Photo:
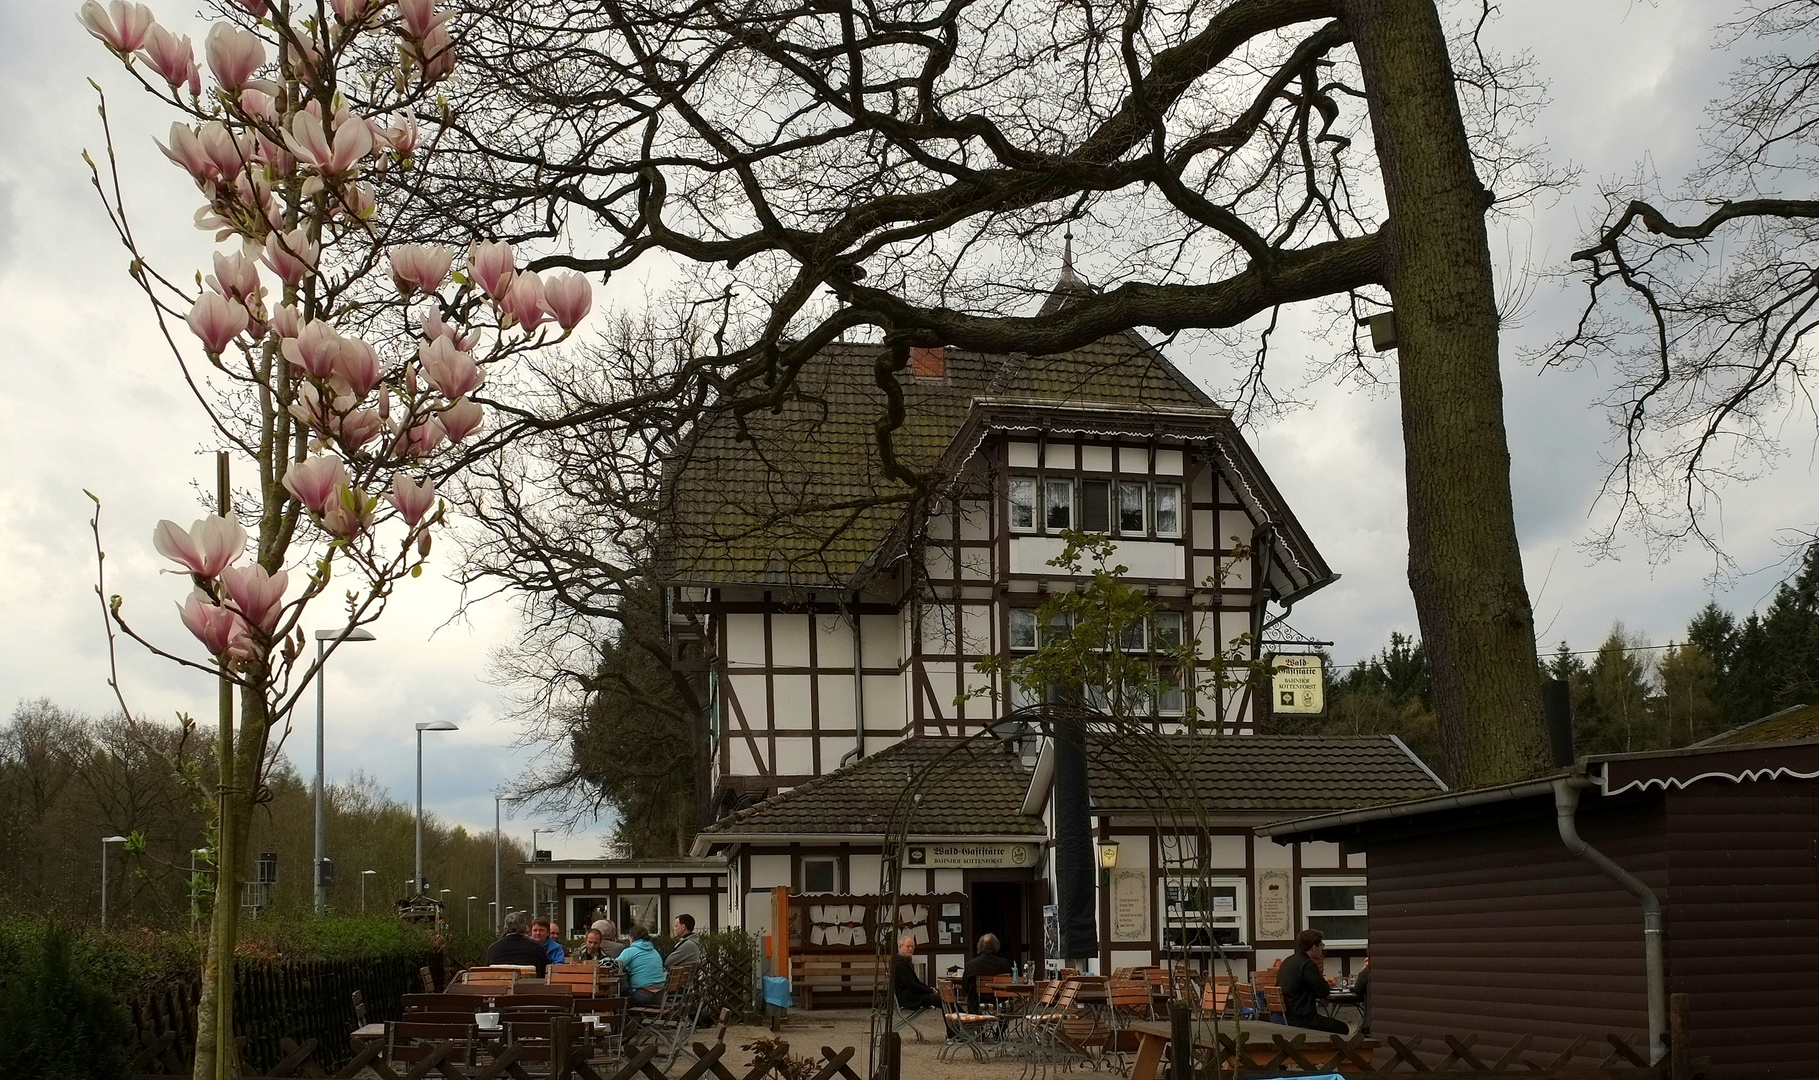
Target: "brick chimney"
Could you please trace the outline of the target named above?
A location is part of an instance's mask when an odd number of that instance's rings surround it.
[[[913,346],[910,351],[912,375],[917,378],[942,378],[946,376],[946,349],[942,346],[929,347]]]

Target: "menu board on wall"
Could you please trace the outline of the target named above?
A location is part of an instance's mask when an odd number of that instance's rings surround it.
[[[1292,902],[1292,884],[1290,872],[1285,869],[1264,869],[1257,872],[1257,939],[1262,940],[1282,940],[1294,937]]]
[[[1149,871],[1145,869],[1127,869],[1113,869],[1110,876],[1111,940],[1115,942],[1147,941],[1150,937],[1150,908]]]

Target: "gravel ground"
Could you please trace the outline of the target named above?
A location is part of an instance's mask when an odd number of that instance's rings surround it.
[[[753,1056],[739,1048],[760,1039],[777,1038],[789,1042],[791,1057],[822,1056],[822,1047],[839,1050],[851,1045],[856,1051],[850,1067],[857,1076],[866,1076],[867,1052],[872,1013],[862,1009],[843,1010],[829,1009],[810,1011],[792,1010],[777,1035],[762,1026],[733,1026],[726,1035],[728,1069],[741,1076]],[[1013,1080],[1030,1074],[1021,1061],[993,1056],[980,1063],[963,1049],[951,1063],[937,1059],[942,1046],[942,1022],[936,1014],[925,1014],[916,1024],[926,1041],[918,1043],[908,1031],[903,1032],[902,1075],[913,1080]],[[1107,1078],[1120,1075],[1113,1066],[1096,1074]],[[1075,1070],[1075,1075],[1093,1076],[1091,1069]]]

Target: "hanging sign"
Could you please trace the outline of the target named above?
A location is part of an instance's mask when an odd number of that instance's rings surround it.
[[[1272,711],[1278,714],[1316,715],[1324,712],[1324,673],[1322,657],[1316,654],[1273,655],[1269,660],[1274,673],[1272,683]]]
[[[1150,937],[1150,873],[1148,869],[1122,868],[1109,871],[1112,924],[1111,939],[1116,942],[1147,941]]]
[[[902,861],[904,868],[918,869],[959,868],[965,869],[1014,868],[1035,866],[1042,848],[1036,843],[992,842],[981,843],[959,842],[906,844]]]

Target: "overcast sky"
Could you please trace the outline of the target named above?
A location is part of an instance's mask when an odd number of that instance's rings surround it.
[[[89,75],[108,88],[129,203],[141,240],[170,270],[207,265],[208,239],[189,226],[194,189],[151,145],[172,119],[134,92],[105,54],[77,25],[71,0],[13,0],[0,6],[0,300],[6,316],[0,431],[0,705],[40,697],[95,714],[112,710],[85,488],[101,497],[110,591],[123,593],[139,624],[163,640],[188,644],[171,604],[183,591],[149,548],[152,525],[165,516],[187,523],[201,513],[192,483],[208,473],[200,412],[181,386],[88,181],[79,153],[102,146]],[[1771,476],[1725,492],[1722,539],[1744,573],[1711,583],[1712,559],[1694,550],[1653,565],[1635,543],[1616,560],[1592,561],[1580,546],[1598,520],[1593,504],[1609,445],[1598,371],[1540,372],[1520,362],[1517,345],[1545,340],[1569,321],[1576,295],[1543,282],[1504,351],[1518,524],[1543,647],[1595,648],[1616,618],[1659,643],[1675,638],[1708,597],[1738,612],[1761,606],[1784,571],[1790,532],[1819,522],[1811,421],[1794,418],[1781,431],[1792,451]],[[1701,112],[1733,61],[1710,43],[1728,4],[1519,0],[1495,29],[1502,47],[1533,51],[1554,99],[1537,124],[1555,156],[1585,169],[1580,187],[1515,226],[1512,243],[1538,272],[1557,269],[1597,211],[1597,179],[1631,174],[1643,159],[1670,181],[1692,164]],[[523,767],[499,690],[486,681],[490,651],[511,639],[516,619],[510,603],[491,602],[450,626],[457,590],[428,577],[409,583],[377,629],[379,642],[347,648],[330,664],[327,711],[330,779],[365,770],[401,799],[412,795],[413,721],[451,719],[461,731],[430,736],[425,801],[435,814],[490,829],[492,793]],[[1271,422],[1252,434],[1263,461],[1342,580],[1299,607],[1291,621],[1301,631],[1335,641],[1336,658],[1352,662],[1416,623],[1408,591],[1400,434],[1394,393],[1314,387],[1314,407]],[[120,664],[129,702],[143,715],[212,714],[212,684],[125,646]],[[1228,379],[1227,358],[1202,353],[1180,359],[1210,387]],[[557,857],[594,855],[601,829],[553,840]],[[307,767],[308,709],[292,742],[292,757]],[[181,26],[180,7],[153,4],[166,25]],[[1280,356],[1289,375],[1308,352],[1290,346]]]

